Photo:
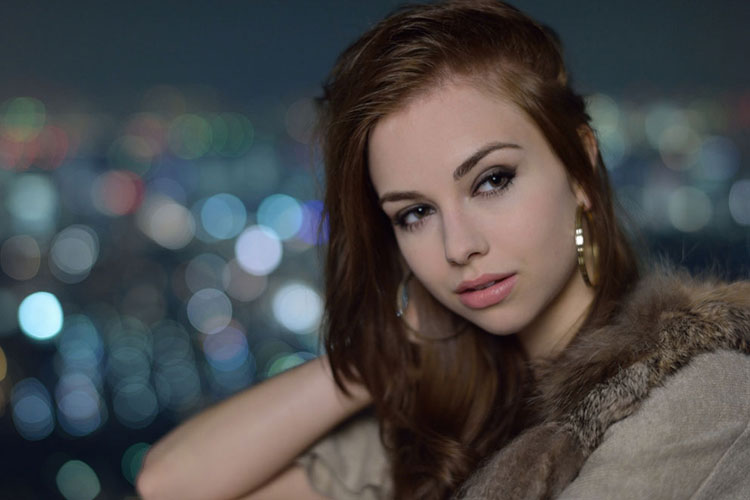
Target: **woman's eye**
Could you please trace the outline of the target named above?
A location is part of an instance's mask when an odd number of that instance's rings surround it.
[[[423,218],[431,214],[432,212],[432,208],[425,205],[421,205],[410,209],[397,215],[394,222],[400,227],[406,229],[414,229],[418,224],[422,222]]]
[[[480,181],[475,189],[475,193],[480,194],[489,194],[506,189],[512,181],[515,175],[514,173],[496,171],[489,174]]]

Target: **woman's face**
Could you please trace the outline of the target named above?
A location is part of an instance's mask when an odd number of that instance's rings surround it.
[[[430,293],[445,306],[488,332],[501,335],[516,333],[532,356],[557,343],[584,313],[594,295],[577,273],[574,228],[576,206],[587,201],[583,195],[571,186],[565,169],[533,122],[513,103],[479,90],[467,83],[453,82],[434,89],[410,102],[406,107],[378,121],[370,137],[368,150],[370,175],[384,211],[393,222],[399,248],[408,266]]]

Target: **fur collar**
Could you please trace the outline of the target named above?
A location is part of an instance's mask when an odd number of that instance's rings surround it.
[[[558,357],[535,365],[538,376],[538,395],[535,401],[542,418],[541,423],[528,429],[494,455],[466,481],[453,499],[554,499],[577,475],[584,462],[597,446],[610,425],[634,412],[654,387],[658,386],[698,354],[719,349],[735,349],[750,355],[750,281],[741,281],[729,284],[715,280],[697,280],[682,272],[661,271],[641,280],[626,298],[612,322],[603,328],[581,332]]]

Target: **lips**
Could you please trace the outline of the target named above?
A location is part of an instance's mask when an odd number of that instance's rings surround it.
[[[517,274],[508,274],[504,275],[483,275],[474,280],[462,282],[454,291],[459,295],[459,299],[464,306],[473,309],[482,309],[502,302],[511,292],[517,280]]]
[[[476,279],[461,282],[455,290],[455,293],[462,293],[468,291],[478,290],[486,288],[492,285],[513,275],[512,273],[510,274],[485,274]]]

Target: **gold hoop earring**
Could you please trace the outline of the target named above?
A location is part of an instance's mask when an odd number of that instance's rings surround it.
[[[576,213],[575,228],[575,239],[578,267],[583,279],[587,286],[594,288],[599,284],[598,265],[598,253],[599,255],[598,245],[594,242],[592,237],[587,239],[591,240],[587,249],[583,226],[583,215],[586,215],[589,230],[593,224],[593,218],[591,212],[585,209],[584,205],[578,205]],[[593,271],[590,275],[586,266],[586,256],[590,254],[593,261]]]

